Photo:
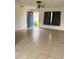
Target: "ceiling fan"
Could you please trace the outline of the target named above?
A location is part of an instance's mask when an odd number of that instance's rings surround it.
[[[37,8],[44,8],[46,6],[42,4],[42,1],[36,1],[37,5]]]

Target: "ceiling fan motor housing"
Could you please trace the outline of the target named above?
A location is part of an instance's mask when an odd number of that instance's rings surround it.
[[[41,1],[37,1],[35,2],[39,5],[36,7],[40,8],[41,6],[42,1],[41,3]]]

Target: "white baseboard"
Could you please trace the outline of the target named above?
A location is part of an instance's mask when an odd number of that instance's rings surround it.
[[[60,30],[64,30],[64,27],[54,26],[47,26],[43,25],[38,27],[41,27],[39,28],[51,29]]]
[[[15,29],[15,31],[26,29],[26,27],[22,27],[22,28]]]

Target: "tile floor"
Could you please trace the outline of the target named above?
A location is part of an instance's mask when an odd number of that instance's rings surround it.
[[[14,58],[19,59],[64,59],[64,31],[56,30],[51,30],[39,29],[40,28],[36,29],[22,30],[16,31],[16,35],[15,39],[16,43],[15,45],[16,45],[15,49],[16,47],[15,51],[16,50],[15,54],[16,52],[15,56],[17,56]]]

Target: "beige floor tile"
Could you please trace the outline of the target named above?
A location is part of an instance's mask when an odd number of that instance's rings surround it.
[[[37,59],[33,56],[30,56],[30,55],[26,58],[29,59]]]
[[[57,57],[51,56],[52,57],[48,57],[48,59],[59,59]]]
[[[27,59],[27,56],[25,55],[21,52],[16,50],[15,58],[18,59]]]
[[[27,30],[22,30],[16,31],[16,35],[15,40],[16,38],[15,42],[16,40],[16,53],[15,51],[16,55],[16,59],[38,59],[36,58],[41,59],[48,59],[46,58],[51,59],[63,59],[64,53],[64,31],[56,30],[52,30],[38,29],[31,29]]]
[[[47,59],[47,55],[42,55],[42,53],[39,57],[38,55],[38,59]]]

